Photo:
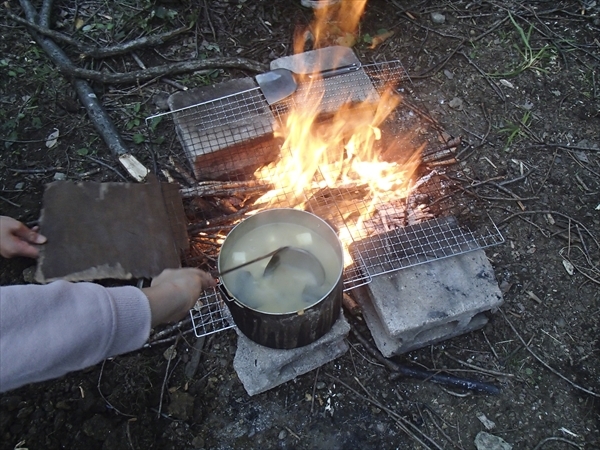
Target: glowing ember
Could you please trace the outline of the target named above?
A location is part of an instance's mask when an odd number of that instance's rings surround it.
[[[290,207],[302,208],[307,198],[321,189],[356,185],[365,186],[366,198],[361,199],[367,206],[361,217],[340,230],[340,237],[346,248],[352,241],[352,236],[360,235],[364,222],[376,212],[376,205],[406,198],[410,192],[410,178],[418,166],[420,149],[409,148],[401,149],[403,154],[412,154],[401,163],[384,161],[381,155],[391,149],[381,149],[381,124],[399,104],[401,100],[390,86],[380,97],[368,98],[359,104],[347,103],[326,120],[319,120],[321,98],[316,98],[314,92],[323,92],[318,89],[305,89],[305,98],[296,98],[297,107],[289,112],[285,124],[275,134],[284,140],[280,158],[272,164],[257,171],[254,177],[272,184],[275,188],[255,202],[270,207],[276,206],[277,193],[292,191],[296,200]],[[332,37],[347,39],[355,35],[366,1],[344,0],[329,7],[316,10],[315,22],[309,27],[314,47],[318,48],[326,43],[341,44]],[[303,52],[307,33],[299,33],[296,38],[295,47],[299,52]],[[347,265],[353,261],[347,253],[344,259]],[[311,78],[311,83],[322,83],[321,79]],[[402,140],[396,139],[395,146],[401,145]]]

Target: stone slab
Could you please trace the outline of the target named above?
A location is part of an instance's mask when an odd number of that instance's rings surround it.
[[[316,102],[320,102],[319,110],[321,114],[331,114],[339,110],[342,105],[349,102],[354,104],[367,101],[371,103],[379,101],[379,95],[368,75],[363,69],[344,74],[323,79],[313,83],[305,79],[299,82],[296,92],[284,103],[301,105]],[[339,46],[332,46],[280,58],[271,62],[270,69],[285,68],[297,74],[309,74],[341,67],[352,64],[362,64],[358,58],[350,48]]]
[[[395,272],[375,277],[369,285],[355,289],[356,300],[362,308],[365,320],[370,329],[377,346],[384,356],[389,357],[400,354],[457,336],[483,327],[488,322],[487,313],[496,311],[503,301],[492,267],[483,250],[477,250],[411,267]]]
[[[351,48],[342,46],[330,46],[319,49],[309,51],[289,56],[282,57],[272,61],[269,66],[271,70],[282,68],[287,69],[297,74],[308,74],[328,70],[353,64],[360,64],[360,61]]]
[[[350,330],[349,324],[341,312],[340,317],[329,332],[318,340],[311,344],[297,349],[285,350],[274,349],[259,345],[248,338],[237,329],[238,337],[238,345],[233,364],[238,375],[248,394],[252,396],[269,390],[321,366],[341,356],[349,349],[345,340]]]

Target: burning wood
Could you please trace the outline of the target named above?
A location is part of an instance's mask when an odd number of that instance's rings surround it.
[[[245,195],[265,192],[271,189],[273,185],[257,180],[250,180],[248,181],[202,181],[197,183],[191,187],[181,189],[180,192],[183,198],[198,197],[230,197],[238,195]]]
[[[195,210],[209,213],[210,206],[221,213],[220,217],[207,218],[194,224],[195,242],[203,255],[210,255],[213,249],[212,242],[224,238],[226,231],[253,211],[280,207],[305,209],[326,220],[339,231],[340,238],[346,246],[354,241],[431,219],[435,215],[428,205],[431,199],[420,191],[438,173],[434,170],[424,176],[417,174],[424,166],[452,164],[461,139],[445,138],[442,148],[425,151],[425,143],[419,143],[419,132],[406,132],[406,136],[384,133],[387,124],[402,101],[392,85],[381,86],[378,92],[370,85],[375,94],[363,99],[352,97],[353,85],[345,85],[345,90],[337,93],[336,107],[333,111],[330,104],[323,106],[331,93],[323,92],[323,84],[313,69],[332,63],[310,60],[304,71],[301,66],[307,59],[290,57],[293,69],[299,73],[309,73],[307,85],[294,94],[294,102],[286,105],[285,115],[271,127],[275,145],[262,141],[254,143],[250,152],[247,144],[233,140],[229,147],[220,147],[209,156],[214,157],[213,166],[219,167],[218,178],[224,178],[227,168],[234,168],[228,175],[245,181],[203,181],[180,191],[185,198],[202,197],[202,201],[195,201]],[[366,2],[343,2],[353,6],[347,9],[336,7],[319,12],[308,34],[296,35],[295,50],[302,53],[309,35],[315,49],[331,44],[330,24],[335,22],[347,37],[354,33],[353,24],[357,24]],[[250,127],[254,120],[246,114],[242,123]],[[229,124],[218,122],[219,136]],[[207,228],[220,227],[218,233],[206,233]],[[234,131],[240,127],[237,122],[230,124]],[[346,254],[347,265],[352,263],[352,258]],[[210,129],[205,134],[210,136],[216,130]],[[315,53],[310,56],[316,58],[322,53]],[[250,157],[249,164],[241,160]],[[203,108],[213,107],[205,102]],[[263,152],[268,158],[260,160]]]

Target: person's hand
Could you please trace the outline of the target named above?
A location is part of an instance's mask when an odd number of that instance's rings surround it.
[[[175,321],[183,317],[194,305],[200,296],[201,292],[210,287],[216,286],[216,281],[209,273],[193,268],[184,268],[180,269],[166,269],[159,275],[153,279],[150,287],[141,289],[149,299],[152,318],[152,327],[164,323]]]
[[[0,255],[5,258],[11,258],[17,256],[21,256],[35,258],[39,257],[39,250],[36,245],[42,244],[46,242],[46,237],[38,233],[36,229],[30,229],[22,223],[10,217],[4,216],[0,216]]]

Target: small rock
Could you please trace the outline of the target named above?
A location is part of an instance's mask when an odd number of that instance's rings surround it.
[[[442,24],[444,23],[446,19],[445,15],[437,12],[433,12],[432,14],[431,12],[431,19],[434,24]]]
[[[82,430],[85,435],[91,438],[99,441],[103,441],[107,439],[115,429],[109,420],[103,416],[97,414],[92,417],[84,422],[82,426]]]
[[[31,266],[23,270],[22,274],[23,278],[26,283],[33,283],[35,280],[35,273],[36,269],[35,266]]]
[[[477,447],[477,450],[512,450],[512,445],[511,445],[503,439],[499,437],[492,434],[487,433],[484,431],[480,431],[475,438],[475,447]]]
[[[583,139],[576,143],[576,146],[581,147],[588,147],[597,150],[600,148],[598,144],[598,143],[590,141],[587,139]]]
[[[486,432],[482,431],[477,434],[474,442],[477,450],[511,450],[513,446],[509,444],[501,438],[490,434]]]
[[[169,94],[165,92],[159,92],[152,97],[152,101],[155,106],[156,106],[158,110],[165,111],[169,110],[168,100],[169,98]]]
[[[20,182],[15,185],[15,190],[22,190],[24,188],[25,184],[24,182]]]
[[[62,181],[66,179],[66,174],[60,172],[56,172],[53,177],[54,181]]]
[[[182,420],[188,420],[192,416],[194,407],[194,397],[189,394],[185,392],[174,391],[170,396],[171,400],[168,406],[167,410],[168,414],[177,419]]]
[[[4,408],[9,412],[15,411],[20,405],[22,401],[22,398],[18,396],[4,396],[0,398],[0,407]]]
[[[20,419],[26,418],[28,417],[34,412],[35,408],[34,406],[25,406],[19,410],[17,414],[17,418]]]
[[[287,436],[288,434],[286,430],[281,430],[279,433],[278,437],[280,440],[284,440]]]
[[[326,388],[326,383],[322,381],[320,381],[316,383],[316,388],[317,390],[321,390]]]
[[[450,80],[452,80],[454,78],[454,74],[450,71],[446,69],[443,72],[446,77]]]
[[[560,318],[556,319],[555,323],[558,327],[563,328],[566,326],[566,322],[564,318],[562,317],[558,317]]]
[[[197,436],[193,438],[191,443],[194,449],[199,449],[204,447],[204,440],[201,436]]]
[[[495,423],[487,418],[485,414],[483,413],[478,413],[476,416],[479,420],[484,426],[487,430],[491,430],[495,427]]]
[[[448,106],[451,108],[459,110],[462,110],[463,106],[463,102],[461,98],[455,97],[448,103]]]

